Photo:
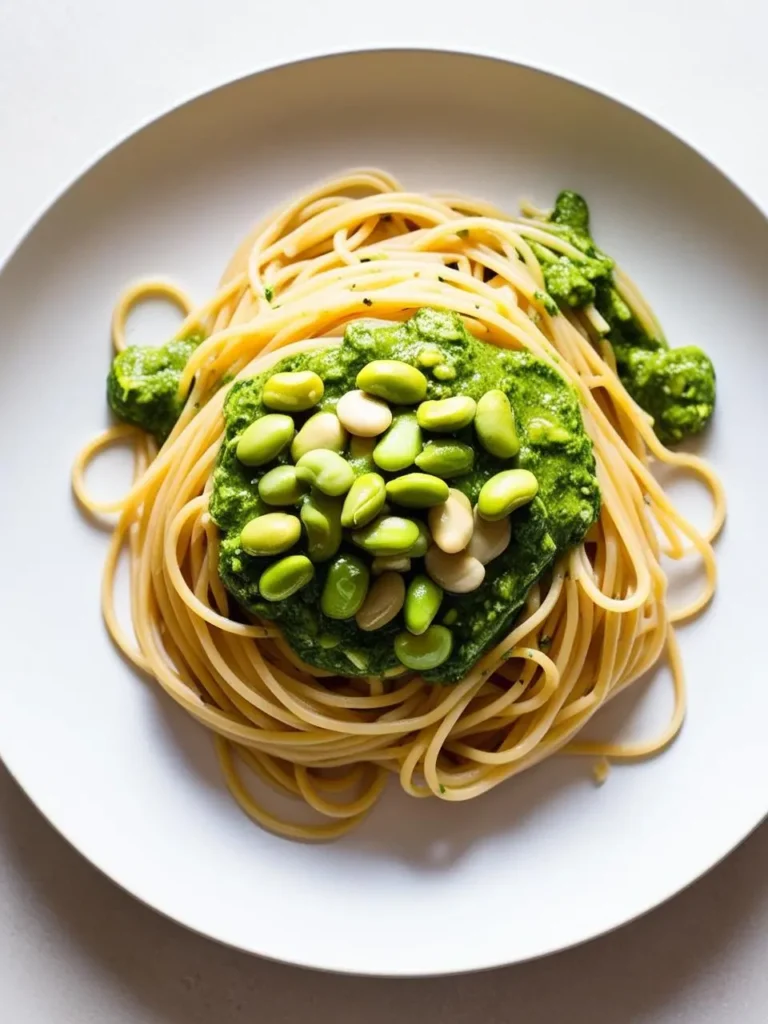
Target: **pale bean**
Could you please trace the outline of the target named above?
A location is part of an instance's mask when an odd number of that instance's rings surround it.
[[[401,574],[397,572],[389,571],[382,574],[373,585],[369,591],[363,604],[356,616],[356,621],[359,628],[365,631],[374,631],[380,629],[394,619],[403,607],[406,592],[405,583]]]
[[[294,437],[291,447],[291,456],[294,462],[298,462],[301,457],[311,450],[326,449],[339,453],[343,452],[347,439],[347,434],[338,418],[333,412],[321,411],[310,417]]]
[[[473,517],[474,521],[472,536],[467,549],[468,554],[478,559],[485,566],[504,552],[509,545],[511,538],[511,527],[509,518],[493,521],[483,519],[475,508]]]
[[[447,592],[457,594],[468,593],[477,589],[483,582],[485,575],[485,568],[480,561],[464,551],[454,554],[444,552],[434,544],[429,550],[425,558],[425,568],[430,577]]]
[[[375,556],[372,561],[372,573],[377,576],[389,571],[400,573],[406,573],[410,571],[411,567],[411,557],[406,555]]]
[[[442,551],[452,554],[462,551],[470,541],[473,529],[472,507],[468,498],[459,490],[451,487],[447,500],[428,511],[428,521],[433,540]]]
[[[336,407],[336,415],[342,424],[350,434],[363,437],[375,437],[387,430],[392,421],[392,413],[390,408],[384,401],[367,394],[361,390],[353,390],[342,396]]]

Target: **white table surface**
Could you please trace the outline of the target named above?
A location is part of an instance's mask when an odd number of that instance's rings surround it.
[[[763,0],[647,0],[631,5],[620,0],[487,0],[483,5],[445,0],[389,0],[378,5],[359,0],[226,0],[133,0],[128,5],[102,0],[0,0],[0,262],[9,253],[33,218],[89,162],[128,132],[184,98],[268,64],[322,52],[375,45],[419,45],[483,51],[543,65],[609,92],[661,120],[706,153],[768,211],[768,68],[765,53],[768,7]],[[405,982],[342,978],[274,965],[218,946],[156,915],[99,875],[51,829],[0,767],[0,1019],[17,1024],[145,1024],[227,1024],[244,1021],[281,1022],[488,1024],[513,1020],[522,1024],[626,1024],[765,1024],[768,1014],[768,828],[764,827],[710,875],[658,911],[612,935],[549,959],[483,975]]]

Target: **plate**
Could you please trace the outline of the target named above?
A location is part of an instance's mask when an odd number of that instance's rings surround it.
[[[0,421],[3,437],[1,525],[4,540],[1,626],[4,653],[0,753],[41,812],[95,865],[146,904],[206,935],[266,957],[335,971],[406,976],[466,971],[524,960],[574,944],[628,921],[688,885],[741,841],[768,811],[768,694],[762,648],[768,556],[765,545],[768,325],[768,225],[756,209],[722,174],[671,134],[615,101],[554,76],[490,59],[449,53],[404,51],[349,54],[294,64],[246,78],[197,99],[143,128],[93,166],[45,213],[7,265],[0,280],[3,316]],[[150,273],[169,274],[204,299],[248,226],[291,194],[345,167],[374,164],[388,168],[413,189],[461,190],[513,209],[521,196],[546,206],[561,187],[575,188],[590,198],[597,240],[640,282],[675,344],[698,343],[713,357],[719,374],[719,412],[703,447],[722,474],[730,497],[730,520],[718,547],[721,580],[714,606],[680,634],[691,697],[683,735],[666,754],[640,766],[615,767],[605,785],[596,788],[587,761],[557,757],[468,805],[409,800],[394,787],[360,830],[336,844],[317,847],[290,843],[260,831],[239,811],[220,782],[209,737],[120,660],[101,627],[98,594],[106,537],[80,516],[69,494],[69,467],[78,448],[106,422],[104,383],[109,357],[108,327],[112,304],[125,281]],[[672,698],[662,671],[614,702],[592,728],[602,735],[640,736],[661,725]],[[93,486],[114,494],[126,485],[126,465],[118,456],[97,466]],[[163,337],[172,322],[168,311],[151,308],[133,324],[133,337]],[[678,491],[687,511],[704,521],[703,496],[683,486]]]

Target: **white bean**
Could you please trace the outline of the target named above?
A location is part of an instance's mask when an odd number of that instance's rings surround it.
[[[360,390],[353,390],[342,396],[336,407],[336,413],[343,426],[353,435],[364,437],[372,437],[377,436],[385,432],[392,423],[392,412],[388,405],[383,401]]]
[[[468,498],[459,490],[451,488],[446,501],[431,508],[428,514],[428,522],[435,544],[446,553],[453,554],[461,551],[469,544],[473,530],[472,506]]]
[[[495,521],[488,521],[479,516],[477,508],[474,509],[474,527],[472,536],[467,549],[468,554],[478,559],[482,564],[486,565],[505,551],[511,541],[511,525],[508,517]]]
[[[354,617],[359,628],[366,631],[373,631],[381,628],[391,621],[403,607],[406,591],[404,579],[398,572],[388,571],[381,575],[370,589],[362,606]]]
[[[450,555],[434,545],[428,551],[425,557],[425,567],[430,577],[447,592],[457,594],[467,593],[476,590],[483,582],[485,575],[485,569],[481,562],[464,551]]]
[[[374,575],[379,575],[385,572],[390,571],[401,573],[409,572],[411,568],[411,558],[407,556],[378,556],[373,559],[371,568]]]

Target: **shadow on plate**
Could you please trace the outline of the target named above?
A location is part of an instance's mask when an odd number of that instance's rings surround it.
[[[143,1024],[237,1024],[258,1019],[297,1024],[310,1019],[348,1024],[390,1024],[439,1020],[441,1024],[493,1024],[514,1018],[530,1024],[567,1020],[604,1024],[653,1020],[706,1006],[707,1019],[729,1019],[733,992],[712,987],[712,977],[724,977],[744,955],[738,943],[768,919],[768,829],[764,828],[707,877],[652,914],[588,944],[540,961],[476,975],[399,982],[328,975],[270,963],[219,945],[183,929],[134,900],[93,869],[40,816],[4,770],[0,769],[0,867],[8,864],[3,919],[4,934],[18,936],[7,964],[23,965],[27,977],[45,977],[51,949],[58,948],[56,972],[68,982],[68,1020],[100,1018],[105,1004],[113,1007],[117,1019]],[[34,1003],[42,1009],[50,999],[51,1020],[61,1020],[58,986],[43,986]]]
[[[567,804],[574,790],[580,787],[597,788],[592,774],[593,758],[557,756],[509,780],[477,799],[453,804],[433,799],[415,799],[403,794],[394,775],[389,781],[383,796],[363,824],[333,846],[334,856],[359,858],[362,851],[374,869],[377,862],[401,861],[413,870],[428,873],[450,870],[477,845],[511,833],[524,833],[536,827],[540,820],[549,819],[557,804]],[[208,786],[219,787],[224,794],[225,783],[218,769],[210,736],[194,721],[174,705],[162,694],[157,694],[157,724],[188,765]],[[647,725],[649,699],[665,688],[665,681],[658,678],[663,669],[648,674],[604,708],[588,726],[583,735],[593,739],[653,734]],[[276,813],[301,822],[318,821],[301,802],[279,796],[244,769],[243,776],[254,796]],[[616,766],[614,772],[638,770],[630,766]],[[232,801],[232,813],[241,813]]]

